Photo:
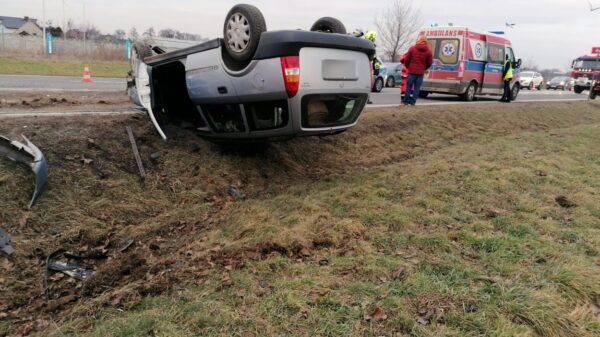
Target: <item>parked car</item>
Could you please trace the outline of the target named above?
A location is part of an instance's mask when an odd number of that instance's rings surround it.
[[[168,120],[175,119],[192,126],[201,136],[221,140],[272,139],[341,133],[355,125],[367,102],[371,86],[370,62],[376,51],[372,42],[346,34],[346,29],[340,21],[329,17],[318,20],[309,31],[292,30],[284,31],[266,31],[265,20],[258,8],[244,4],[234,6],[227,15],[223,27],[224,37],[167,53],[159,47],[140,43],[135,43],[132,54],[132,69],[128,83],[129,96],[133,101],[146,109],[151,120],[161,136],[166,139],[164,125]]]
[[[525,71],[521,72],[521,82],[522,88],[527,88],[525,89],[533,90],[535,87],[537,90],[541,90],[544,82],[543,76],[538,72],[530,71]]]
[[[571,78],[566,76],[558,76],[560,77],[555,77],[545,85],[547,90],[553,89],[551,90],[571,90],[573,87],[574,83],[574,79]]]
[[[504,36],[492,33],[477,31],[464,27],[449,26],[451,27],[432,27],[421,31],[419,35],[426,37],[433,53],[433,64],[427,73],[420,93],[420,97],[426,97],[430,93],[456,94],[466,101],[473,101],[477,95],[503,95],[503,86],[502,70],[507,54],[513,66],[513,79],[511,85],[511,91],[513,99],[517,98],[521,87],[520,76],[520,70],[521,60],[516,60],[510,40]]]
[[[400,63],[385,63],[386,71],[385,81],[386,87],[391,88],[401,85],[403,78],[404,78],[402,74],[403,69],[403,65]]]
[[[379,93],[382,91],[386,84],[387,71],[386,64],[382,63],[381,64],[378,74],[373,73],[373,82],[372,89],[371,91],[375,93]]]

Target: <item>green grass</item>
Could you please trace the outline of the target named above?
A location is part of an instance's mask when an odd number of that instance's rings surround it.
[[[193,245],[198,251],[220,245],[231,251],[272,242],[291,250],[302,245],[311,250],[311,257],[303,261],[277,254],[271,254],[230,272],[216,267],[202,278],[190,280],[168,294],[143,300],[139,308],[121,313],[112,309],[103,310],[97,320],[80,318],[62,325],[51,336],[416,336],[538,336],[551,337],[600,336],[599,320],[590,309],[600,291],[600,269],[597,249],[600,245],[600,192],[599,126],[595,124],[556,130],[481,139],[473,143],[460,143],[412,160],[380,167],[314,184],[298,184],[272,198],[244,201],[229,211],[222,225],[202,235]],[[557,195],[566,195],[580,206],[572,209],[562,209],[553,201]],[[433,307],[437,312],[428,326],[417,323],[419,312]],[[382,322],[365,320],[380,305],[389,318]],[[406,278],[395,280],[390,275],[399,267],[406,268]],[[228,273],[234,285],[223,287],[222,279]],[[92,322],[91,330],[81,329]],[[259,285],[266,282],[268,291]]]
[[[0,74],[38,75],[80,76],[82,76],[84,64],[89,64],[92,75],[92,77],[125,77],[129,70],[129,66],[127,62],[80,62],[59,60],[25,59],[9,57],[0,57]]]

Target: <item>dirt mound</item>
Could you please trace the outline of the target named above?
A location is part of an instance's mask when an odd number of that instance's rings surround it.
[[[597,107],[584,103],[559,103],[555,104],[484,105],[368,110],[356,128],[338,136],[295,139],[285,142],[240,147],[214,144],[201,139],[191,130],[169,127],[170,140],[165,142],[158,137],[146,118],[138,116],[99,118],[44,118],[1,121],[0,134],[15,137],[23,133],[44,151],[50,164],[51,175],[46,192],[31,211],[24,209],[30,192],[30,178],[25,170],[6,160],[0,158],[0,225],[12,236],[16,254],[0,260],[1,279],[0,314],[15,322],[10,331],[31,322],[31,317],[53,319],[47,311],[60,311],[74,315],[88,314],[103,305],[116,306],[137,302],[144,294],[158,294],[177,285],[201,278],[213,267],[228,269],[242,268],[245,259],[259,259],[274,253],[301,259],[313,250],[344,246],[345,242],[315,236],[304,241],[276,242],[250,247],[218,247],[213,251],[196,252],[193,239],[201,238],[224,221],[239,200],[269,200],[299,184],[330,180],[345,175],[407,160],[456,144],[494,136],[553,129],[600,122]],[[108,251],[110,258],[88,264],[95,274],[85,281],[77,281],[65,276],[50,275],[49,289],[53,295],[47,302],[40,288],[46,256],[60,247],[74,253],[100,246]],[[133,128],[148,175],[144,182],[140,181],[125,130],[126,124]],[[124,243],[132,240],[136,243],[123,252],[119,252]],[[243,233],[249,236],[261,233]]]

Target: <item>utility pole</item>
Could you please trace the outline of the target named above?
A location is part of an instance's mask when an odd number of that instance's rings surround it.
[[[87,50],[86,43],[87,36],[86,38],[87,32],[87,27],[86,16],[86,12],[85,1],[83,1],[83,40],[84,52],[88,51]]]
[[[45,0],[42,0],[43,9],[42,18],[43,16],[42,20],[43,36],[42,35],[43,41],[43,45],[44,49],[43,53],[45,54],[47,49],[46,34],[46,13]]]
[[[63,40],[66,40],[66,32],[67,34],[66,27],[66,23],[65,6],[65,0],[62,0],[62,5],[63,17],[62,24],[63,36]]]

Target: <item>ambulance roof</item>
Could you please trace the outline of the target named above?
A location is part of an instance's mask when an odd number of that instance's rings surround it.
[[[426,32],[449,31],[461,31],[479,35],[491,36],[497,39],[501,39],[510,43],[510,40],[503,35],[497,34],[491,32],[487,32],[483,30],[478,30],[463,26],[439,26],[435,27],[428,27],[421,30],[421,34]]]

